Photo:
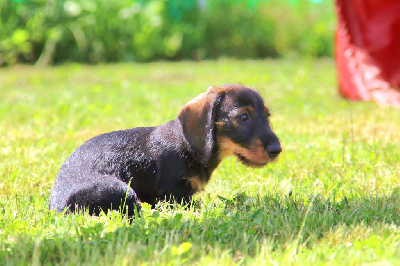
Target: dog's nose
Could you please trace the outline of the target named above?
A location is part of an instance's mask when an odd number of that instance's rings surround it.
[[[272,144],[267,146],[267,152],[270,158],[273,159],[274,159],[281,153],[282,149],[280,145],[278,144]]]

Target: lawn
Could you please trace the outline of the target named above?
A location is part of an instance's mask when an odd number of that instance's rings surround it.
[[[52,264],[87,265],[161,265],[193,264],[208,265],[253,264],[291,264],[295,265],[380,263],[396,265],[400,263],[400,192],[398,178],[400,174],[400,109],[380,108],[375,103],[349,102],[339,97],[336,86],[334,64],[331,59],[315,60],[279,60],[247,61],[225,60],[199,62],[98,65],[94,66],[71,64],[46,68],[19,66],[0,69],[0,265]],[[142,218],[136,219],[131,223],[117,212],[92,217],[85,213],[65,215],[48,210],[48,200],[51,188],[59,169],[69,154],[88,138],[105,132],[139,126],[157,125],[175,118],[181,106],[211,85],[221,85],[226,83],[241,83],[259,90],[272,112],[271,120],[274,130],[281,140],[283,151],[278,162],[261,169],[251,169],[239,164],[235,158],[227,158],[216,170],[205,190],[195,196],[196,206],[188,209],[160,204],[155,211],[145,204]]]

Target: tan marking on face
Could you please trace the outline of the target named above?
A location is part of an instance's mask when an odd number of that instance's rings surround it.
[[[242,109],[244,109],[248,112],[251,113],[255,113],[255,110],[253,106],[247,106]]]
[[[265,105],[264,107],[264,113],[267,117],[270,116],[270,111]]]
[[[247,107],[242,107],[235,110],[234,113],[235,116],[239,116],[243,114],[249,114],[247,115],[253,114],[255,113],[255,109],[251,106],[245,106]],[[235,117],[231,117],[231,121],[235,126],[239,126],[240,122]]]
[[[224,122],[222,121],[216,121],[215,124],[217,127],[217,129],[222,129],[224,125]]]
[[[240,115],[244,113],[249,114],[253,114],[257,112],[255,111],[254,107],[249,105],[250,106],[247,106],[239,108],[235,111],[238,114],[236,115]]]
[[[192,189],[196,191],[200,191],[204,190],[204,188],[206,184],[206,183],[202,181],[197,177],[193,177],[188,180]]]
[[[225,137],[217,137],[217,141],[220,148],[220,160],[228,156],[236,156],[241,162],[246,163],[251,165],[249,166],[255,166],[255,167],[264,165],[271,161],[271,159],[265,149],[260,139],[256,139],[250,144],[248,148],[245,148],[234,142],[230,139]],[[238,155],[243,157],[249,162],[244,162]]]

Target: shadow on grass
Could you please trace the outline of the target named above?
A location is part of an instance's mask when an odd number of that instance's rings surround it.
[[[146,210],[143,218],[133,220],[131,224],[126,220],[116,230],[107,231],[106,226],[100,221],[91,226],[85,226],[75,223],[75,234],[61,234],[50,237],[26,236],[22,235],[10,243],[2,243],[0,264],[18,264],[22,262],[57,263],[96,263],[100,258],[104,264],[121,262],[126,258],[135,258],[135,262],[144,262],[149,259],[153,259],[157,262],[167,262],[178,256],[193,261],[216,251],[222,252],[228,250],[232,256],[238,252],[245,255],[254,256],[258,254],[261,243],[269,243],[271,251],[283,252],[287,246],[296,241],[302,245],[311,247],[340,227],[343,231],[339,237],[354,234],[353,229],[360,226],[381,235],[384,226],[390,235],[390,225],[400,225],[400,218],[398,214],[400,203],[400,191],[396,190],[389,196],[383,197],[345,198],[339,201],[324,198],[317,196],[306,200],[298,199],[293,195],[282,198],[267,196],[260,198],[251,198],[244,193],[238,194],[230,199],[220,197],[218,202],[206,202],[195,208],[188,210],[179,207],[168,211]],[[180,255],[178,245],[186,241],[193,245],[192,251]],[[112,217],[108,217],[108,221],[112,221]]]

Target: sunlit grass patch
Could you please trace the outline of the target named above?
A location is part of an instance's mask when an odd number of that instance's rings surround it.
[[[400,263],[399,217],[400,135],[399,110],[379,107],[372,103],[350,102],[340,98],[337,92],[332,60],[306,61],[278,60],[254,61],[220,60],[216,61],[171,63],[123,64],[91,66],[67,65],[41,69],[24,66],[3,69],[0,73],[0,227],[0,264],[33,264],[37,263],[64,264],[216,264],[325,264]],[[158,125],[176,117],[181,106],[211,85],[218,85],[232,82],[244,84],[258,89],[271,109],[273,129],[281,139],[283,152],[277,162],[261,169],[251,169],[239,164],[235,158],[229,158],[221,163],[204,191],[195,196],[192,209],[161,204],[154,211],[145,205],[142,218],[131,221],[119,213],[113,212],[95,217],[84,212],[73,215],[63,215],[47,210],[50,190],[59,169],[70,153],[84,141],[101,133],[138,126]]]

